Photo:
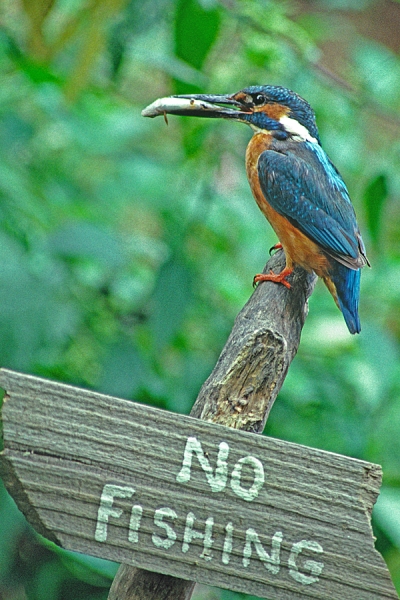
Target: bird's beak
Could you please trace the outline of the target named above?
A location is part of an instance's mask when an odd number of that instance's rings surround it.
[[[223,118],[245,120],[244,115],[251,115],[252,109],[235,99],[233,95],[192,94],[194,95],[180,95],[163,98],[157,100],[142,111],[142,116],[152,117],[169,114],[185,116],[193,116],[211,118]]]
[[[194,101],[196,105],[199,104],[199,112],[196,116],[204,117],[237,118],[243,111],[244,105],[234,99],[233,95],[222,95],[200,94],[194,95],[184,95],[174,96],[178,99],[180,98],[191,101]],[[186,114],[184,108],[181,114]],[[188,114],[191,114],[191,110],[189,107]],[[205,105],[205,108],[200,108]],[[247,113],[250,112],[247,108]]]

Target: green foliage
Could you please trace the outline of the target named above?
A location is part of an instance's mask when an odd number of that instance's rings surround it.
[[[64,550],[52,542],[42,537],[40,539],[41,544],[60,558],[60,561],[73,576],[92,586],[103,587],[108,588],[115,575],[118,568],[118,564],[102,559]]]
[[[388,197],[388,191],[386,177],[381,174],[367,184],[364,194],[364,201],[366,213],[366,220],[372,242],[376,245],[378,244],[381,230],[382,214],[385,202]]]
[[[308,99],[315,109],[323,144],[347,182],[357,212],[373,268],[363,271],[361,298],[362,334],[351,338],[328,292],[319,284],[312,298],[300,349],[267,424],[266,434],[380,463],[384,470],[384,487],[373,516],[378,548],[386,559],[399,589],[400,551],[398,520],[400,489],[400,366],[400,310],[399,127],[399,57],[389,48],[358,33],[353,11],[385,10],[380,2],[346,3],[324,2],[324,11],[309,7],[292,14],[287,2],[254,0],[234,3],[210,0],[63,0],[59,2],[32,0],[23,3],[3,2],[0,38],[0,250],[0,365],[187,413],[216,360],[237,314],[250,295],[253,274],[261,270],[276,239],[252,200],[244,171],[244,153],[249,134],[245,127],[224,122],[169,118],[168,128],[161,119],[142,120],[139,110],[159,96],[195,91],[225,93],[256,83],[272,83],[290,86]],[[2,487],[0,491],[0,597],[42,600],[104,599],[116,566],[61,551],[34,534]],[[195,598],[242,598],[236,593],[201,589]]]
[[[220,13],[216,4],[212,1],[201,3],[196,0],[180,0],[176,1],[175,16],[174,45],[175,54],[178,58],[200,71],[209,52],[217,37],[220,25]],[[193,93],[198,91],[197,86],[188,85],[187,81],[175,81],[176,93]]]

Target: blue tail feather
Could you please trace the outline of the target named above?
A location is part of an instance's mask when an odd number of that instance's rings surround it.
[[[361,327],[358,310],[360,287],[361,269],[353,270],[335,261],[330,272],[331,278],[336,288],[338,303],[343,314],[347,326],[351,334],[360,333]]]

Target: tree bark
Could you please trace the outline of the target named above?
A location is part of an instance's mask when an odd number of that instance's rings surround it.
[[[286,376],[290,364],[298,349],[301,333],[308,311],[307,301],[314,288],[316,276],[297,267],[289,279],[292,289],[270,282],[265,282],[257,286],[250,299],[238,315],[231,333],[213,371],[202,387],[190,414],[194,417],[233,428],[261,434],[273,404]],[[191,598],[195,583],[122,564],[109,591],[108,600],[187,600]],[[267,263],[264,272],[280,272],[285,266],[284,251],[278,251]]]

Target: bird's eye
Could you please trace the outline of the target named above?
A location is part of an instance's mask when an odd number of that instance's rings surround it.
[[[256,94],[253,98],[254,104],[259,106],[265,103],[266,101],[267,100],[265,95],[260,93],[261,94]]]

